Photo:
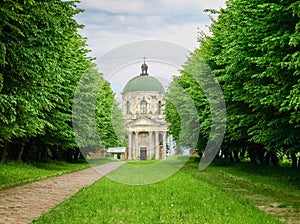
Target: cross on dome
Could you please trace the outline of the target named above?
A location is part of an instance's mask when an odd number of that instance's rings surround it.
[[[144,62],[141,67],[142,71],[143,72],[139,75],[144,76],[148,76],[147,70],[148,68],[148,66],[145,62],[146,57],[144,56],[143,60],[144,58]]]

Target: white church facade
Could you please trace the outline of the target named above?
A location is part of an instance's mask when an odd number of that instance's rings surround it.
[[[166,159],[166,150],[167,123],[165,120],[165,91],[163,85],[155,78],[149,75],[147,71],[149,66],[144,62],[141,67],[142,73],[128,81],[122,92],[122,109],[125,120],[128,133],[128,143],[127,160]]]

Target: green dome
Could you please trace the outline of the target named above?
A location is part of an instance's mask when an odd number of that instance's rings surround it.
[[[147,91],[158,92],[163,94],[165,93],[164,88],[160,82],[155,78],[147,75],[141,75],[135,77],[129,81],[128,82],[124,88],[123,91],[123,93],[138,91]]]

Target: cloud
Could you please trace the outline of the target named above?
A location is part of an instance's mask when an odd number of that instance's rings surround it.
[[[106,11],[104,10],[90,9],[81,15],[77,16],[81,23],[91,25],[96,25],[101,26],[102,29],[110,30],[114,30],[116,32],[132,31],[132,27],[144,32],[147,31],[152,31],[153,29],[162,28],[170,24],[174,24],[178,25],[182,24],[193,23],[200,21],[204,21],[209,23],[208,17],[202,13],[196,14],[175,14],[171,16],[169,15],[150,14],[130,13],[118,13]]]
[[[158,0],[158,2],[160,2],[165,5],[170,9],[176,10],[190,11],[194,12],[195,9],[202,9],[211,8],[218,9],[225,6],[225,1],[223,0],[209,0],[211,1],[205,0],[184,0],[186,1],[178,0],[171,0],[173,1],[165,0]]]
[[[88,39],[89,47],[92,51],[91,55],[97,57],[114,48],[124,44],[145,39],[155,39],[169,41],[179,44],[191,50],[197,46],[197,35],[198,29],[207,31],[207,26],[210,22],[207,14],[203,13],[203,8],[219,8],[224,5],[225,0],[216,0],[212,1],[202,0],[188,0],[184,1],[180,0],[154,0],[150,1],[140,0],[133,0],[129,1],[125,0],[106,1],[102,0],[82,0],[78,7],[87,10],[83,13],[79,14],[76,18],[80,23],[85,25],[84,29],[79,32]]]
[[[208,34],[209,16],[202,11],[207,8],[211,8],[218,9],[224,6],[225,0],[153,0],[149,1],[143,0],[115,0],[111,1],[97,0],[82,0],[78,7],[86,11],[76,16],[78,22],[85,25],[84,29],[79,31],[82,35],[87,38],[88,47],[91,51],[90,56],[100,59],[104,65],[101,65],[98,59],[99,71],[104,72],[105,63],[102,56],[121,46],[138,41],[151,40],[157,40],[170,42],[181,46],[191,51],[198,47],[197,37],[199,31],[204,31]],[[139,74],[140,70],[140,62],[136,64],[126,66],[111,77],[110,81],[113,89],[117,94],[120,99],[119,93],[129,78]],[[178,69],[168,65],[148,61],[151,75],[167,79],[166,85],[170,80],[172,75],[176,74]],[[137,58],[131,60],[139,60],[144,56],[145,52],[135,52],[131,49],[131,53]],[[172,49],[165,51],[173,56]],[[150,52],[145,55],[151,58]],[[119,55],[123,60],[125,56]],[[183,55],[183,61],[187,55]]]
[[[80,4],[80,6],[84,8],[88,8],[104,10],[117,13],[122,12],[129,12],[133,13],[136,12],[140,12],[143,10],[144,6],[144,1],[138,0],[129,0],[131,1],[125,0],[115,0],[111,1],[99,0],[82,0]]]
[[[225,6],[224,0],[210,0],[212,1],[204,0],[184,0],[186,1],[178,0],[154,0],[150,1],[144,0],[115,0],[111,1],[97,0],[82,0],[80,5],[86,8],[90,8],[104,10],[117,13],[123,12],[132,13],[139,13],[143,14],[147,13],[156,14],[172,14],[185,13],[185,12],[189,13],[193,13],[197,10],[202,10],[206,8],[213,8],[217,9]]]

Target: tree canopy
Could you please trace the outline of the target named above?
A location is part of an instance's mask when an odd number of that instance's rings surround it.
[[[77,8],[76,1],[49,0],[43,1],[32,0],[26,1],[19,1],[5,0],[0,2],[0,127],[0,150],[3,162],[7,156],[9,159],[36,160],[49,157],[56,159],[61,158],[69,159],[77,158],[79,153],[78,146],[72,126],[72,108],[74,95],[82,75],[92,66],[92,59],[87,56],[88,50],[85,40],[77,31],[84,26],[77,23],[73,16],[83,11]],[[110,102],[114,101],[112,92],[108,86],[100,91],[110,96]],[[102,111],[97,114],[101,116],[104,112],[106,117],[110,117],[111,111]],[[98,77],[102,76],[97,72]]]
[[[196,55],[204,60],[213,72],[222,88],[226,102],[227,112],[227,128],[225,137],[222,147],[222,153],[229,157],[238,161],[245,156],[250,158],[252,162],[261,163],[276,164],[279,157],[287,156],[293,159],[293,166],[297,166],[296,154],[300,152],[300,141],[299,86],[300,80],[299,75],[300,24],[299,20],[300,2],[293,0],[227,0],[226,8],[219,11],[207,10],[212,13],[217,13],[217,18],[213,19],[210,29],[211,35],[201,35],[199,39],[200,46],[190,58]],[[200,86],[196,81],[190,82],[185,80],[186,74],[191,74],[189,67],[196,67],[189,59],[182,72],[182,76],[178,78],[180,82],[184,82],[188,89],[196,88]],[[209,116],[206,116],[210,107],[206,102],[202,108],[198,108],[200,127],[210,123]],[[195,104],[201,104],[205,98],[202,90],[190,91],[191,97],[195,100]],[[200,128],[201,132],[205,137],[205,129]],[[176,78],[173,82],[178,82]],[[300,167],[300,160],[298,166]]]

